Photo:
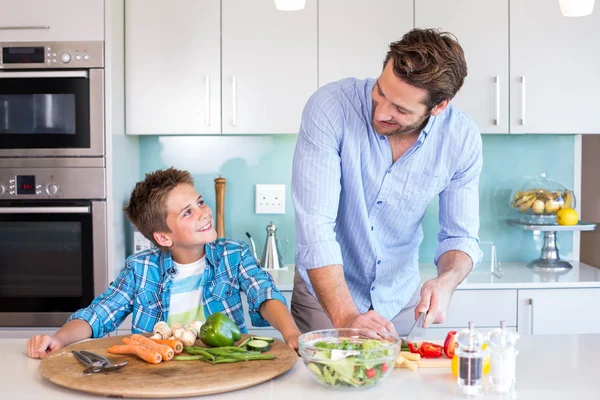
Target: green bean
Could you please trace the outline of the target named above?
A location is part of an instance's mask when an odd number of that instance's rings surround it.
[[[190,356],[182,355],[178,355],[180,356],[175,356],[174,359],[180,361],[187,361],[200,360],[204,360],[204,357],[203,357],[199,355],[188,355]]]

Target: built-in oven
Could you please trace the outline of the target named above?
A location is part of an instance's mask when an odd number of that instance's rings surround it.
[[[103,292],[107,286],[105,169],[103,159],[36,159],[0,160],[0,327],[60,327],[74,311],[90,304],[94,297]]]
[[[103,157],[105,153],[104,126],[104,102],[103,42],[20,42],[12,43],[0,42],[0,157]]]

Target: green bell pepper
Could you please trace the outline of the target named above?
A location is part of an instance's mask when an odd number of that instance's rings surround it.
[[[215,347],[232,346],[234,342],[241,339],[241,333],[238,327],[231,319],[221,312],[217,312],[209,316],[200,329],[200,338],[203,343],[209,346]]]

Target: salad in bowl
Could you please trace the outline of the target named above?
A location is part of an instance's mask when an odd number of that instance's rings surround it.
[[[312,377],[319,383],[325,386],[341,389],[359,389],[368,388],[376,385],[389,375],[394,366],[401,347],[401,340],[398,336],[389,334],[384,337],[378,336],[375,332],[363,329],[343,328],[313,331],[301,335],[299,339],[299,352]]]

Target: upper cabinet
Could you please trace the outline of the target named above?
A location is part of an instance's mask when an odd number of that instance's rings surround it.
[[[600,62],[600,54],[597,50],[597,38],[600,33],[600,12],[595,9],[591,16],[572,18],[562,16],[558,2],[543,0],[498,0],[487,2],[472,0],[449,0],[442,2],[431,0],[415,1],[415,26],[439,28],[454,33],[465,50],[468,66],[468,74],[464,86],[452,103],[472,118],[483,133],[562,133],[567,134],[600,133],[600,121],[595,114],[597,94],[600,90],[600,75],[595,72]]]
[[[598,40],[600,36],[600,7],[596,6],[591,16],[579,17],[563,17],[557,1],[537,0],[510,0],[510,61],[511,65],[510,88],[510,103],[511,133],[565,133],[569,134],[592,133],[600,133],[600,120],[597,115],[598,103],[598,94],[600,90],[600,75],[597,71],[600,64],[600,54]]]
[[[468,75],[463,86],[452,101],[453,105],[473,119],[482,133],[509,133],[508,96],[509,91],[508,80],[509,76],[508,5],[506,1],[456,0],[420,0],[415,2],[415,26],[421,28],[439,28],[454,34],[463,48],[468,66]]]
[[[413,1],[372,0],[367,3],[363,0],[321,0],[318,5],[319,9],[318,37],[319,45],[319,86],[348,77],[365,78],[369,77],[378,78],[383,68],[383,63],[391,42],[400,40],[403,34],[413,28]]]
[[[198,134],[221,133],[221,97],[220,0],[126,0],[125,5],[125,50],[126,130],[128,134]]]
[[[251,2],[243,0],[127,0],[126,5],[126,128],[128,134],[263,134],[298,133],[301,111],[308,98],[317,88],[317,17],[316,0],[308,0],[304,10],[297,12],[279,12],[271,1]]]
[[[308,0],[304,10],[291,12],[277,10],[273,1],[222,0],[222,124],[223,133],[265,133],[269,134],[288,133],[299,133],[301,112],[310,95],[317,89],[317,0]]]
[[[104,41],[104,0],[18,0],[0,0],[0,42],[28,42],[51,41]]]

